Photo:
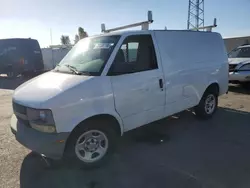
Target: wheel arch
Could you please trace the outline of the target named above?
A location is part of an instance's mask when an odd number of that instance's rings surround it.
[[[198,105],[194,107],[195,114],[199,117],[205,119],[212,117],[212,116],[215,112],[218,104],[218,98],[220,90],[219,84],[217,82],[213,82],[208,85],[203,93],[199,103]],[[204,98],[210,95],[208,94],[214,94],[215,96],[215,106],[212,112],[208,114],[209,113],[205,110],[206,106],[205,102],[206,98]]]
[[[101,114],[99,114],[93,115],[83,120],[76,125],[73,130],[72,130],[70,135],[71,135],[78,129],[82,126],[84,126],[84,123],[89,121],[94,120],[106,121],[113,122],[110,124],[112,128],[116,131],[117,134],[121,136],[123,133],[123,129],[122,120],[120,118],[116,117],[113,115],[105,113]]]
[[[220,92],[220,88],[218,82],[211,82],[207,87],[203,94],[203,96],[205,92],[206,93],[208,91],[212,91],[216,93],[218,96]]]

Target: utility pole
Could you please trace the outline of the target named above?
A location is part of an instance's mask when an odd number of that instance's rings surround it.
[[[53,42],[52,37],[53,39],[52,34],[52,30],[50,27],[50,35],[51,43],[50,50],[51,48],[52,61],[53,69],[55,66],[54,59],[53,46]]]
[[[198,29],[204,27],[204,0],[189,0],[188,14],[187,27],[188,30],[192,29],[193,30],[200,30]]]

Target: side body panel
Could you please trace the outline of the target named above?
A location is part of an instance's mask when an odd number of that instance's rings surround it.
[[[165,116],[170,115],[194,106],[198,104],[204,92],[209,85],[213,83],[218,83],[220,87],[220,95],[226,93],[228,86],[228,66],[226,53],[223,41],[220,35],[216,33],[206,32],[176,31],[155,31],[155,36],[161,57],[166,86],[166,107]]]
[[[138,127],[145,124],[155,121],[164,117],[165,92],[159,88],[159,81],[158,81],[161,77],[160,70],[150,70],[152,71],[140,72],[129,75],[124,75],[113,77],[112,76],[111,81],[114,93],[115,105],[117,111],[120,115],[123,120],[124,124],[124,130],[127,131]]]

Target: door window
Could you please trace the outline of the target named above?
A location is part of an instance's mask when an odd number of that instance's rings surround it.
[[[129,74],[137,72],[146,71],[158,68],[156,58],[155,51],[151,36],[149,35],[137,35],[133,36],[130,36],[126,38],[118,51],[112,66],[109,72],[109,75],[114,75]]]

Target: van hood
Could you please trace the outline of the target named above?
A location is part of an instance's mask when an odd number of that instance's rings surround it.
[[[230,64],[232,65],[241,64],[239,63],[243,64],[250,63],[250,58],[230,58],[228,59],[229,63]]]
[[[23,84],[16,89],[13,96],[13,100],[19,104],[33,108],[37,108],[41,107],[41,103],[42,103],[50,99],[71,88],[93,77],[91,76],[77,75],[62,73],[54,72],[51,71],[43,74],[28,81]]]

